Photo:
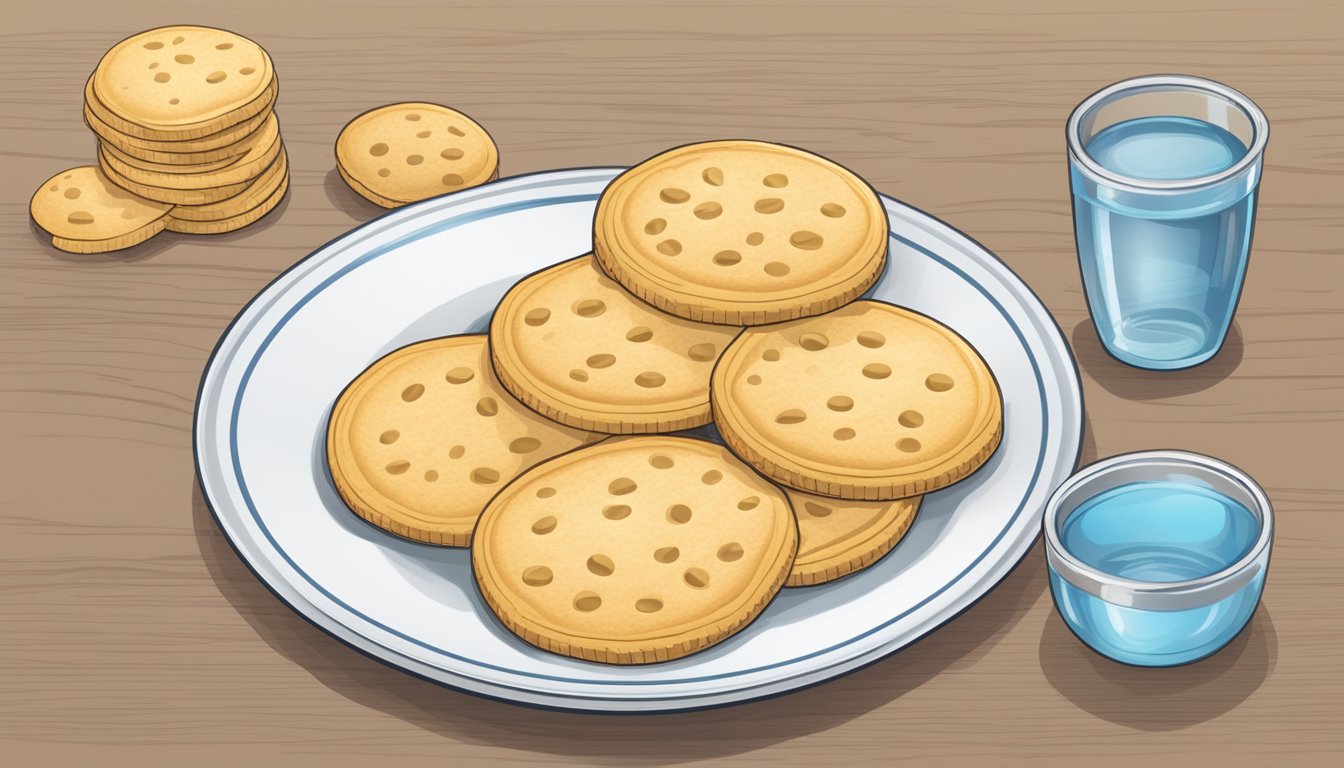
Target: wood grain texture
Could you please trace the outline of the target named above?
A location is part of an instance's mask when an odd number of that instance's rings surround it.
[[[1344,303],[1341,196],[1344,167],[1344,12],[1338,2],[1144,0],[1107,6],[1080,2],[976,3],[684,3],[671,7],[542,3],[331,3],[240,0],[179,15],[156,3],[15,4],[0,31],[0,151],[6,171],[0,201],[0,478],[0,752],[11,765],[219,765],[318,760],[328,765],[405,764],[877,764],[905,758],[944,764],[1328,764],[1344,755],[1344,600]],[[1144,671],[1112,665],[1083,650],[1052,613],[1040,548],[979,605],[920,643],[858,673],[787,697],[722,711],[630,719],[558,714],[485,701],[419,681],[361,656],[299,619],[250,575],[216,529],[195,486],[189,439],[195,387],[208,354],[230,319],[272,277],[315,247],[381,211],[345,188],[334,171],[333,138],[350,117],[376,104],[410,99],[438,100],[469,113],[495,135],[504,175],[551,168],[634,162],[668,146],[708,138],[755,137],[808,146],[856,170],[880,189],[944,218],[993,249],[1041,295],[1075,348],[1090,413],[1084,460],[1142,448],[1177,447],[1220,455],[1263,483],[1280,515],[1273,567],[1261,609],[1250,629],[1214,658],[1180,670]],[[1102,84],[1157,70],[1205,75],[1241,88],[1264,108],[1273,124],[1249,278],[1232,337],[1218,358],[1192,371],[1162,375],[1125,368],[1104,355],[1087,321],[1072,243],[1063,129],[1068,110]],[[241,232],[204,238],[167,234],[116,256],[78,257],[53,250],[29,222],[26,203],[38,183],[64,167],[93,162],[95,141],[80,119],[81,86],[102,52],[122,37],[152,26],[186,22],[223,26],[259,40],[275,58],[294,186],[276,213]]]

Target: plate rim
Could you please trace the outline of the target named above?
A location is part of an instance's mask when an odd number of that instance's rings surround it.
[[[1002,566],[1008,559],[1001,556],[979,580],[991,582],[969,602],[941,620],[903,640],[891,640],[827,665],[764,681],[749,681],[741,687],[700,693],[668,691],[666,695],[623,698],[515,687],[497,680],[478,678],[418,659],[373,638],[315,604],[296,589],[292,599],[281,593],[251,560],[223,522],[203,471],[203,434],[216,434],[217,430],[206,428],[202,407],[212,373],[219,373],[218,394],[227,396],[222,369],[216,372],[217,359],[226,346],[237,348],[250,334],[250,329],[233,338],[236,327],[265,297],[276,301],[288,292],[283,288],[270,297],[274,288],[302,267],[313,264],[313,259],[335,244],[363,231],[371,235],[388,228],[374,226],[379,222],[401,217],[405,223],[416,219],[425,206],[442,202],[447,195],[381,214],[330,239],[275,276],[244,305],[224,329],[206,361],[198,387],[192,426],[193,461],[204,501],[231,548],[260,582],[275,596],[310,623],[363,654],[399,670],[453,689],[507,702],[545,708],[584,711],[629,711],[632,706],[661,705],[645,711],[682,711],[730,705],[780,695],[848,674],[926,637],[978,603],[1005,579],[1029,554],[1040,532],[1036,531],[1005,570]],[[1059,461],[1066,460],[1069,439],[1077,440],[1070,468],[1076,468],[1082,448],[1086,411],[1077,363],[1055,318],[1035,291],[992,251],[966,233],[915,206],[882,194],[883,209],[888,213],[916,219],[934,234],[940,226],[989,259],[980,266],[1001,273],[995,276],[1023,294],[1015,297],[1038,327],[1036,336],[1045,342],[1044,352],[1060,352],[1052,367],[1070,375],[1061,378],[1058,388],[1065,427],[1075,415],[1077,431],[1062,432]],[[1040,478],[1051,435],[1043,428],[1042,446],[1027,497],[985,550],[958,575],[915,606],[833,646],[784,661],[706,677],[659,680],[602,680],[580,679],[508,669],[428,646],[423,647],[481,668],[495,669],[515,676],[597,687],[685,685],[785,668],[809,658],[832,653],[850,643],[876,633],[917,610],[965,578],[982,564],[1013,530],[1019,516],[1026,510],[1031,488]],[[1008,311],[987,288],[956,265],[922,245],[893,232],[892,237],[937,260],[987,297],[1015,330],[1032,365],[1041,399],[1042,417],[1048,420],[1050,410],[1044,375],[1032,345],[1008,315]],[[582,175],[618,174],[621,166],[594,166],[542,171],[514,176],[476,188],[477,194],[463,199],[462,192],[452,195],[455,201],[469,202],[512,190],[499,190],[499,186],[530,178],[550,177],[561,184],[586,182]],[[377,627],[418,644],[424,644],[384,625],[327,593],[328,598]],[[275,570],[275,581],[290,585],[290,579],[265,557],[258,558]],[[306,573],[293,563],[273,539],[269,544],[302,575]],[[415,669],[419,666],[453,678],[451,682]],[[338,628],[378,650],[365,648],[341,634]],[[379,247],[385,253],[395,250],[400,240]],[[228,443],[236,448],[232,417]],[[685,706],[678,702],[701,699],[712,701]],[[229,412],[235,417],[242,399],[238,397]],[[307,580],[325,594],[325,590],[310,576]],[[335,626],[329,626],[310,615],[310,611]],[[972,584],[967,592],[981,590],[981,585]],[[232,494],[224,492],[222,498],[229,500]],[[241,381],[235,395],[244,390]],[[257,320],[266,308],[258,309]],[[520,694],[518,698],[500,692]]]

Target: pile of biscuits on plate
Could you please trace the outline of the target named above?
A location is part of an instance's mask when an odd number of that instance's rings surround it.
[[[894,548],[910,527],[924,495],[968,477],[996,450],[1002,435],[1002,404],[995,378],[976,351],[959,334],[926,316],[888,303],[858,298],[880,278],[887,263],[888,221],[877,194],[857,175],[822,157],[786,146],[748,140],[687,145],[655,156],[620,175],[603,192],[595,214],[592,251],[525,277],[503,295],[486,334],[448,336],[407,346],[379,359],[347,386],[332,408],[326,455],[337,490],[355,514],[392,534],[433,545],[470,547],[474,576],[483,598],[504,626],[533,646],[568,656],[612,664],[639,664],[679,658],[720,642],[753,621],[781,589],[825,583],[865,568]],[[684,432],[713,423],[723,443],[705,439],[708,429]]]
[[[193,26],[172,26],[149,30],[119,42],[104,55],[84,86],[84,121],[98,138],[97,163],[64,170],[46,181],[36,192],[29,207],[34,221],[51,235],[54,247],[74,253],[101,253],[134,246],[165,230],[190,234],[216,234],[233,231],[256,221],[279,205],[288,187],[288,163],[274,109],[279,87],[270,56],[254,41],[225,30]]]

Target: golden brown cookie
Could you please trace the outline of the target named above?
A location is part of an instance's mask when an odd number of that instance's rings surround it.
[[[146,187],[185,190],[194,190],[214,188],[249,182],[254,179],[274,162],[281,149],[279,124],[275,114],[271,113],[270,117],[261,127],[257,140],[251,149],[231,163],[221,168],[201,169],[194,173],[170,172],[166,173],[147,170],[121,160],[116,153],[108,151],[105,143],[100,146],[99,153],[100,164],[109,167],[117,176]]]
[[[216,222],[234,218],[249,212],[271,199],[278,188],[287,183],[288,175],[287,153],[282,144],[280,153],[275,162],[241,192],[235,195],[213,203],[201,205],[177,205],[173,209],[170,217],[178,222]]]
[[[374,363],[348,386],[334,405],[327,432],[327,458],[337,490],[350,508],[366,521],[402,537],[444,546],[467,546],[478,515],[492,495],[522,471],[547,458],[603,437],[557,425],[517,405],[492,376],[485,335],[462,335],[426,341],[396,350]]]
[[[193,167],[222,161],[231,162],[252,149],[257,139],[255,128],[260,126],[271,114],[264,113],[255,117],[256,126],[239,124],[249,128],[248,132],[232,143],[222,144],[184,141],[178,142],[153,142],[146,140],[128,140],[105,125],[86,107],[84,111],[84,122],[97,136],[103,145],[115,148],[122,154],[143,161],[172,166],[187,166],[186,172],[193,172]]]
[[[574,427],[621,434],[676,431],[710,422],[709,381],[714,361],[740,329],[685,320],[661,312],[631,296],[602,272],[590,254],[530,275],[510,289],[496,309],[490,328],[492,357],[497,375],[509,391],[530,407],[548,417]]]
[[[273,100],[274,74],[271,59],[264,49],[251,40],[225,30],[194,26],[171,26],[145,31],[119,42],[102,57],[91,79],[92,100],[107,109],[99,118],[121,134],[166,141],[198,138],[215,134],[266,110]]]
[[[238,214],[224,218],[206,221],[196,221],[188,219],[179,219],[175,215],[170,215],[164,228],[169,231],[187,234],[220,234],[236,230],[256,222],[278,206],[288,189],[288,175],[282,175],[278,186],[259,204]],[[175,207],[172,212],[175,214],[180,207]]]
[[[858,297],[877,280],[886,262],[888,228],[886,215],[874,191],[857,175],[826,159],[793,147],[754,141],[717,141],[679,147],[646,160],[617,177],[601,195],[594,221],[594,250],[604,270],[634,294],[665,311],[696,321],[750,325],[776,322],[828,312]]]
[[[747,625],[764,609],[786,579],[798,543],[795,523],[786,495],[716,444],[681,437],[644,436],[614,439],[543,462],[504,488],[486,507],[472,541],[472,567],[483,597],[500,621],[523,640],[546,650],[577,658],[617,664],[636,664],[674,659],[712,646]]]
[[[337,139],[335,153],[340,174],[355,191],[376,204],[391,208],[481,184],[498,177],[498,151],[492,138],[482,127],[466,115],[441,105],[418,102],[385,105],[357,116],[344,127]]]
[[[113,127],[109,120],[113,119],[109,110],[97,98],[92,89],[93,76],[86,82],[84,112],[85,122],[106,142],[131,151],[151,153],[163,153],[175,157],[185,154],[227,150],[230,146],[245,140],[254,134],[271,115],[278,92],[278,80],[274,81],[263,97],[267,102],[258,113],[220,131],[193,138],[153,139],[124,133]]]
[[[52,237],[53,245],[65,251],[85,254],[106,252],[129,247],[149,239],[163,229],[171,206],[138,197],[111,183],[96,166],[83,166],[63,171],[42,184],[31,199],[30,210],[33,220]]]
[[[113,183],[135,194],[148,199],[175,205],[203,205],[218,202],[237,195],[248,188],[253,180],[248,180],[223,186],[199,189],[177,189],[139,183],[121,174],[100,157],[100,167],[104,175]]]
[[[808,586],[828,582],[863,569],[879,560],[894,548],[909,530],[922,500],[922,496],[886,501],[864,501],[844,500],[791,490],[787,491],[796,515],[799,531],[798,553],[785,586],[792,587]]]
[[[744,331],[719,360],[711,384],[716,426],[733,450],[768,476],[796,489],[847,499],[895,499],[926,493],[959,481],[980,467],[998,446],[1002,431],[1002,406],[996,380],[977,352],[954,331],[923,315],[882,302],[860,300],[827,315]]]

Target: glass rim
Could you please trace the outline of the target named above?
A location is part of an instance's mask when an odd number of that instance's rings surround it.
[[[1267,145],[1269,130],[1268,120],[1262,110],[1247,96],[1234,88],[1212,80],[1195,76],[1170,74],[1152,74],[1128,79],[1111,84],[1093,93],[1074,108],[1067,122],[1066,133],[1069,152],[1090,175],[1111,184],[1121,185],[1141,190],[1187,190],[1214,185],[1237,176],[1257,161]],[[1095,161],[1083,146],[1080,131],[1083,118],[1100,104],[1127,91],[1164,87],[1174,90],[1204,91],[1220,97],[1234,104],[1245,113],[1252,126],[1252,141],[1239,161],[1218,173],[1188,179],[1148,180],[1127,176],[1108,170]]]
[[[1209,592],[1219,599],[1237,592],[1255,573],[1250,570],[1271,546],[1273,534],[1273,512],[1268,497],[1260,486],[1245,472],[1223,461],[1197,453],[1175,450],[1155,450],[1120,454],[1088,465],[1064,481],[1049,497],[1043,515],[1043,529],[1048,563],[1059,576],[1075,586],[1108,602],[1118,602],[1112,598],[1124,596],[1122,604],[1141,609],[1177,609],[1207,605]],[[1141,581],[1111,574],[1082,562],[1064,547],[1059,531],[1059,515],[1066,498],[1083,483],[1125,468],[1153,465],[1181,465],[1219,476],[1245,491],[1253,502],[1249,510],[1257,519],[1260,525],[1256,540],[1242,557],[1216,572],[1194,579],[1172,582]]]

